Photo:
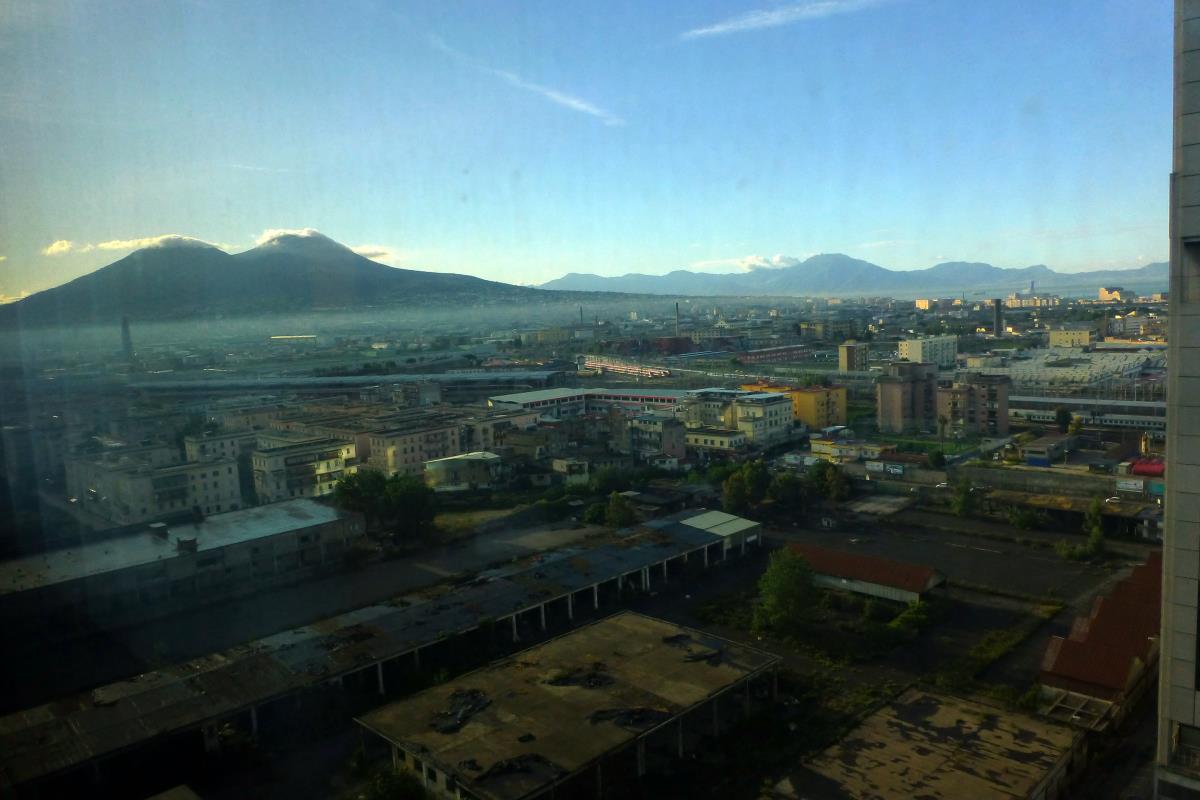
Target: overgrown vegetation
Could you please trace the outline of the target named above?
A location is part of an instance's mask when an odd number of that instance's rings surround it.
[[[1106,547],[1103,526],[1103,499],[1095,497],[1084,516],[1083,530],[1087,537],[1083,543],[1073,543],[1063,540],[1056,542],[1055,551],[1060,557],[1071,560],[1088,560],[1102,556],[1106,552]]]

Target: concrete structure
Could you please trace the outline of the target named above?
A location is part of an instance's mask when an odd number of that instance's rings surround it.
[[[841,386],[821,386],[801,387],[761,382],[753,384],[742,384],[741,389],[747,391],[786,394],[791,402],[793,422],[801,423],[811,429],[818,430],[837,425],[845,425],[846,419],[847,389]]]
[[[371,433],[369,437],[371,453],[367,460],[368,466],[389,476],[400,475],[419,475],[423,473],[425,463],[434,459],[443,458],[461,453],[462,427],[460,418],[454,414],[430,412]]]
[[[935,364],[902,362],[894,362],[888,366],[886,374],[879,376],[876,380],[877,421],[880,432],[897,433],[913,430],[935,432],[937,424],[936,415],[937,369]]]
[[[807,544],[794,543],[789,546],[792,551],[804,557],[814,571],[814,583],[819,586],[905,603],[917,602],[945,583],[945,577],[933,568],[865,554],[853,553]]]
[[[997,298],[991,300],[991,305],[993,314],[992,331],[993,336],[999,338],[1003,336],[1005,332],[1004,325],[1004,309],[1003,300]]]
[[[92,625],[126,624],[245,593],[281,579],[290,579],[339,557],[354,539],[364,534],[361,518],[306,500],[294,501],[215,515],[199,521],[167,524],[155,522],[141,532],[0,563],[0,621],[8,631],[44,625],[47,619],[66,625],[85,620]]]
[[[1096,328],[1090,327],[1076,327],[1056,329],[1049,332],[1048,344],[1052,348],[1085,348],[1094,344],[1096,340]]]
[[[1098,294],[1098,302],[1128,302],[1136,298],[1136,294],[1118,286],[1112,287],[1100,287]]]
[[[838,352],[838,368],[840,372],[865,372],[869,370],[870,345],[866,342],[861,342],[851,339],[839,345]]]
[[[1174,142],[1170,204],[1171,247],[1170,252],[1168,397],[1168,416],[1163,589],[1159,699],[1158,774],[1157,795],[1165,800],[1200,799],[1200,683],[1197,679],[1197,652],[1200,563],[1200,339],[1196,338],[1200,325],[1200,124],[1200,4],[1193,0],[1175,0]]]
[[[786,440],[791,436],[793,415],[790,397],[784,394],[717,388],[709,388],[689,391],[681,403],[680,413],[689,428],[710,427],[741,431],[749,444],[766,447]]]
[[[236,459],[248,454],[255,449],[257,442],[257,432],[249,429],[234,429],[184,437],[185,460],[189,462],[197,462],[211,459],[215,457]]]
[[[105,520],[115,526],[145,522],[184,512],[199,510],[202,514],[214,514],[237,510],[242,505],[238,463],[232,458],[218,458],[192,463],[174,464],[162,462],[177,456],[174,451],[164,456],[164,448],[140,448],[92,457],[77,458],[66,462],[66,494],[90,517]]]
[[[901,360],[905,360],[916,363],[931,363],[940,368],[954,367],[958,351],[958,341],[955,335],[941,335],[901,340],[898,345],[898,356]]]
[[[672,417],[653,414],[644,414],[628,419],[629,446],[632,453],[643,459],[661,455],[670,458],[683,459],[686,454],[686,429],[681,421]]]
[[[357,722],[389,744],[394,767],[411,769],[435,797],[499,800],[589,794],[605,796],[604,790],[622,779],[622,770],[611,765],[624,751],[634,767],[633,781],[646,773],[648,757],[684,758],[689,744],[698,734],[717,734],[733,720],[746,718],[754,705],[752,683],[771,691],[778,656],[699,631],[630,612],[622,611],[492,665],[361,716]]]
[[[488,400],[489,407],[501,409],[523,409],[537,411],[540,415],[558,419],[605,411],[613,406],[630,413],[642,413],[658,409],[674,407],[688,393],[683,390],[660,389],[648,390],[604,388],[560,388],[491,396]]]
[[[460,491],[495,487],[500,480],[503,464],[501,457],[497,454],[485,451],[477,451],[429,461],[424,464],[424,478],[426,483],[436,491]]]
[[[729,454],[744,450],[748,444],[747,436],[741,431],[722,428],[702,427],[687,428],[685,436],[686,447],[691,450],[703,451],[724,454]]]
[[[995,376],[976,373],[962,373],[950,385],[937,388],[937,411],[939,427],[942,419],[947,420],[947,433],[956,436],[968,435],[972,436],[1003,437],[1008,435],[1009,425],[1008,399],[1011,382],[1007,376]]]
[[[79,785],[94,793],[95,763],[126,753],[133,759],[132,769],[144,769],[138,749],[180,735],[216,747],[218,727],[230,722],[256,733],[260,711],[277,711],[298,693],[350,686],[385,695],[391,682],[435,657],[440,646],[468,635],[498,637],[511,633],[510,641],[520,641],[523,633],[571,624],[577,613],[596,612],[621,602],[625,594],[680,581],[739,552],[725,549],[723,537],[680,522],[684,514],[629,531],[615,533],[488,572],[487,580],[455,584],[448,591],[395,598],[203,657],[0,718],[0,773],[9,784],[48,797],[80,795]],[[76,779],[71,791],[54,792],[55,781],[66,782]],[[277,514],[291,503],[253,510]]]
[[[809,800],[842,800],[846,798],[922,798],[926,800],[961,800],[965,798],[1052,800],[1066,796],[1073,777],[1086,766],[1086,740],[1083,733],[1042,719],[961,698],[913,689],[867,718],[846,737],[807,763],[796,776],[775,786],[776,796]]]
[[[337,482],[347,475],[356,473],[358,468],[355,443],[342,439],[327,438],[255,450],[251,456],[255,492],[260,503],[272,503],[296,498],[325,496],[332,493]]]

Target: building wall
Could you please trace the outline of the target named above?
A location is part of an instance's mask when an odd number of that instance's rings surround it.
[[[1158,763],[1159,797],[1186,796],[1171,787],[1190,782],[1191,789],[1200,789],[1200,753],[1194,748],[1176,750],[1175,742],[1200,739],[1200,717],[1197,712],[1197,608],[1200,597],[1200,367],[1200,1],[1175,0],[1174,142],[1170,205],[1171,217],[1168,383],[1168,413],[1162,629],[1160,669]]]
[[[461,454],[461,438],[458,425],[442,425],[442,426],[399,432],[384,432],[371,436],[371,454],[368,464],[372,469],[376,469],[389,476],[398,475],[419,475],[423,473],[425,461]]]
[[[886,433],[897,433],[913,430],[936,430],[936,384],[937,368],[931,364],[898,362],[888,366],[888,373],[876,380],[877,419],[879,430]]]
[[[1077,330],[1052,330],[1049,334],[1049,347],[1073,348],[1086,347],[1094,343],[1095,339],[1095,331],[1091,329],[1081,329]]]
[[[102,460],[75,460],[67,466],[67,493],[87,513],[119,525],[134,524],[197,509],[206,514],[222,513],[238,509],[242,505],[238,463],[232,459],[213,459],[206,461],[157,467],[147,464],[115,464]]]
[[[332,494],[337,481],[357,470],[355,443],[342,440],[329,440],[310,444],[289,446],[255,451],[251,457],[255,490],[259,503],[270,503],[304,497],[316,497]]]
[[[934,364],[940,367],[951,367],[955,364],[957,353],[957,337],[952,335],[903,340],[898,344],[898,352],[899,358],[913,362],[925,362]]]
[[[188,436],[184,438],[185,459],[189,462],[196,462],[216,457],[237,459],[242,454],[254,449],[256,442],[256,432],[247,430],[216,434],[212,436]]]
[[[864,372],[869,370],[869,355],[870,347],[868,343],[850,341],[839,345],[839,372]]]
[[[1010,384],[1007,379],[987,378],[980,375],[953,382],[951,387],[939,387],[937,391],[937,410],[939,421],[944,418],[948,421],[947,433],[1000,437],[1007,436],[1009,429],[1008,399]]]

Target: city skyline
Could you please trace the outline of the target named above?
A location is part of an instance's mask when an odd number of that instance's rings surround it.
[[[364,2],[343,14],[315,5],[300,8],[135,4],[116,10],[78,3],[13,5],[0,19],[0,63],[6,75],[0,107],[4,230],[0,231],[0,295],[10,297],[59,285],[169,234],[195,237],[234,251],[251,248],[272,227],[315,228],[386,264],[535,285],[569,272],[661,274],[676,269],[723,272],[790,264],[816,252],[842,252],[898,270],[963,259],[1016,267],[1042,263],[1063,271],[1135,266],[1165,259],[1169,138],[1171,5],[1082,4],[1016,4],[1000,11],[937,1],[785,3],[705,3],[648,10],[632,5],[582,12],[549,4],[529,6],[520,17],[460,6],[393,12]],[[265,39],[289,47],[256,48]]]

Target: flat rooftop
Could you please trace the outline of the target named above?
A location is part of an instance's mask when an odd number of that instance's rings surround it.
[[[359,724],[454,777],[475,796],[495,800],[515,800],[538,792],[554,781],[578,772],[608,753],[622,748],[643,734],[775,664],[779,657],[696,630],[625,610],[499,662],[359,717]],[[504,771],[492,768],[515,758],[533,766],[526,771]]]
[[[839,799],[878,800],[899,797],[918,797],[928,800],[971,798],[975,800],[1003,800],[1029,797],[1072,749],[1079,734],[1070,728],[1025,715],[1013,713],[961,698],[910,689],[894,702],[871,715],[841,741],[816,757],[795,777],[776,787],[779,794],[815,800]]]
[[[199,523],[171,523],[165,540],[148,531],[0,563],[0,596],[172,558],[180,556],[177,540],[194,538],[201,553],[252,540],[335,521],[345,515],[333,508],[308,499],[298,499],[209,516]]]

